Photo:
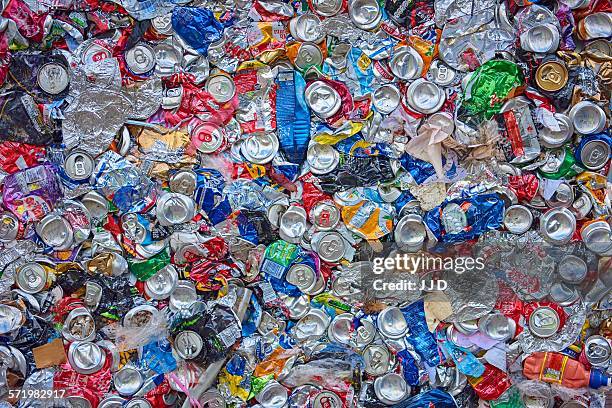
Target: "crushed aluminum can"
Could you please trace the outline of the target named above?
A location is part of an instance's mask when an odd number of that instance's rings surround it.
[[[215,100],[220,103],[225,103],[233,99],[236,93],[236,87],[234,82],[232,78],[226,75],[220,73],[209,76],[205,83],[204,88],[208,93],[212,95]]]
[[[70,77],[67,68],[58,62],[48,62],[39,69],[37,77],[37,85],[45,92],[52,95],[58,95],[68,88],[70,81]]]
[[[601,137],[595,136],[587,137],[589,136],[583,138],[577,148],[575,154],[583,166],[589,170],[596,171],[604,167],[610,160],[612,153],[612,139],[602,136]]]
[[[183,224],[189,222],[195,215],[195,202],[191,197],[178,193],[167,193],[158,198],[156,205],[156,210],[159,223],[164,226]]]
[[[305,210],[299,206],[291,206],[283,213],[280,219],[279,228],[280,234],[288,240],[288,242],[296,241],[297,242],[307,230],[307,215]]]
[[[389,114],[395,110],[399,106],[401,99],[399,90],[396,85],[390,84],[384,84],[376,89],[373,94],[373,104],[377,111],[384,115]]]
[[[504,225],[508,231],[514,234],[522,234],[526,232],[530,229],[533,222],[533,215],[531,211],[525,206],[516,204],[517,205],[512,205],[506,209],[504,216]]]
[[[267,133],[265,134],[255,134],[247,137],[241,145],[240,150],[243,156],[249,161],[256,164],[265,164],[271,162],[278,153],[279,145],[279,141],[277,137],[274,133]]]
[[[398,339],[404,337],[408,332],[408,326],[405,317],[399,308],[391,306],[386,308],[378,314],[376,321],[376,325],[382,336],[392,339]]]
[[[610,363],[610,358],[612,354],[612,347],[608,339],[600,335],[593,335],[586,339],[584,346],[585,356],[591,365],[597,367],[607,367]]]
[[[553,60],[551,61],[547,61],[541,64],[537,69],[535,75],[536,83],[540,89],[550,92],[555,92],[560,90],[567,84],[569,76],[567,68],[563,62],[558,60]]]
[[[409,46],[403,46],[396,49],[392,58],[389,63],[392,73],[397,77],[404,80],[410,80],[418,78],[422,74],[424,63],[420,54],[413,48]]]
[[[74,234],[71,224],[63,217],[55,213],[50,213],[43,218],[36,226],[36,232],[46,245],[52,247],[56,250],[65,250],[70,248],[73,244]]]
[[[64,162],[64,168],[67,174],[71,179],[79,181],[89,179],[93,172],[95,165],[94,160],[88,153],[81,151],[72,151],[66,158]]]
[[[566,284],[565,282],[556,282],[551,285],[549,292],[549,295],[552,300],[559,305],[565,307],[573,304],[580,299],[580,295],[577,290],[575,286]]]
[[[198,397],[198,401],[203,407],[214,408],[226,408],[226,403],[222,395],[217,390],[213,389],[205,392],[205,393]]]
[[[305,100],[311,110],[320,118],[325,119],[332,117],[339,111],[342,102],[339,94],[332,86],[325,82],[321,81],[315,81],[308,85],[305,91]]]
[[[166,14],[155,17],[151,20],[151,24],[154,29],[158,33],[162,35],[172,35],[174,31],[172,27],[171,14]]]
[[[587,217],[593,208],[593,204],[590,198],[587,194],[583,193],[583,194],[578,195],[572,204],[570,209],[575,215],[577,220],[581,220]]]
[[[596,253],[601,254],[607,253],[612,247],[612,229],[606,220],[599,220],[586,224],[584,224],[580,231],[580,234],[583,241],[588,249]]]
[[[89,341],[75,341],[70,344],[68,352],[68,359],[73,369],[80,374],[92,374],[97,372],[102,369],[106,361],[106,352],[96,344]]]
[[[612,13],[608,12],[598,12],[586,16],[578,22],[576,30],[580,38],[584,40],[589,40],[601,38],[610,38],[612,35]]]
[[[369,30],[374,28],[381,22],[382,14],[378,2],[374,0],[352,0],[348,2],[348,8],[349,16],[356,26],[364,30]]]
[[[390,370],[392,363],[391,355],[387,347],[384,345],[371,344],[365,348],[362,354],[364,361],[364,371],[371,376],[377,377],[386,374]]]
[[[574,132],[573,123],[569,117],[560,113],[555,113],[554,117],[557,121],[559,127],[559,131],[550,130],[549,128],[545,128],[540,131],[538,135],[539,139],[541,145],[550,148],[557,148],[562,146],[570,139]]]
[[[148,279],[145,282],[145,292],[150,298],[158,300],[169,298],[176,287],[178,280],[178,273],[173,265],[169,265],[161,269]]]
[[[299,70],[305,71],[309,68],[313,66],[319,66],[323,61],[323,55],[320,48],[316,44],[308,42],[303,42],[300,46],[298,50],[296,58],[294,64]]]
[[[316,228],[323,231],[333,229],[337,226],[341,219],[341,212],[332,200],[324,200],[316,203],[309,211],[309,220]]]
[[[121,397],[117,395],[109,395],[100,401],[98,405],[98,408],[121,408],[126,402],[126,400]]]
[[[197,187],[197,176],[194,171],[186,170],[182,170],[175,173],[170,177],[169,182],[169,187],[172,192],[181,194],[189,196],[193,195]]]
[[[301,317],[292,330],[292,336],[298,341],[315,340],[325,335],[330,324],[330,318],[322,310],[314,308],[310,308],[305,315]]]
[[[348,244],[341,234],[335,231],[326,231],[315,234],[312,239],[311,244],[314,250],[318,253],[320,258],[326,262],[334,263],[339,261],[345,257]]]
[[[23,228],[18,219],[12,214],[8,212],[2,212],[0,215],[0,242],[9,242],[13,241],[23,232]]]
[[[197,293],[194,284],[190,281],[183,280],[179,280],[176,285],[173,292],[170,296],[169,303],[169,308],[174,311],[179,311],[187,309],[197,300]]]
[[[563,257],[559,262],[557,267],[557,271],[560,277],[565,281],[572,284],[579,284],[586,278],[588,270],[587,264],[584,260],[577,256],[569,254]]]
[[[16,272],[15,280],[18,287],[25,292],[31,294],[41,292],[49,286],[50,282],[49,275],[46,268],[38,262],[28,262],[18,268]]]
[[[313,174],[326,174],[331,172],[339,165],[340,157],[338,151],[331,146],[317,143],[312,143],[307,150],[307,161]]]
[[[285,276],[286,281],[291,284],[297,287],[304,293],[308,293],[312,291],[317,282],[317,275],[314,269],[308,265],[304,264],[295,264],[288,270]]]
[[[94,310],[98,307],[102,297],[103,291],[102,286],[97,283],[89,280],[86,284],[86,290],[84,298],[84,303],[89,309]]]
[[[66,340],[75,342],[78,341],[88,342],[93,340],[96,335],[96,329],[95,322],[89,310],[83,307],[78,307],[69,312],[65,320],[62,331],[62,335]]]
[[[559,46],[560,35],[559,31],[555,25],[548,23],[543,24],[539,24],[531,28],[520,36],[520,45],[524,50],[539,53],[551,53],[557,50]]]
[[[443,105],[446,99],[446,95],[442,89],[434,83],[421,78],[419,78],[410,84],[406,92],[406,100],[409,106],[418,112],[430,114],[437,112]]]
[[[374,382],[374,391],[379,400],[386,405],[394,406],[404,400],[410,395],[411,387],[409,386],[401,375],[394,373],[388,373],[385,375],[377,378]]]
[[[561,182],[558,186],[553,195],[549,198],[544,200],[549,208],[555,208],[564,207],[569,208],[574,201],[574,190],[572,186],[565,182]]]
[[[601,132],[605,128],[606,122],[606,115],[602,108],[595,104],[589,101],[581,101],[574,105],[570,110],[568,115],[572,121],[575,131],[583,135],[587,135]]]
[[[546,240],[555,245],[562,245],[570,241],[576,229],[576,219],[573,213],[567,209],[562,207],[563,208],[555,208],[547,210],[540,218],[540,235]]]
[[[540,338],[547,338],[553,336],[559,330],[560,324],[560,319],[558,313],[550,307],[546,306],[540,306],[531,313],[528,324],[529,329],[532,334]]]
[[[148,399],[138,397],[134,397],[129,400],[124,406],[126,408],[153,408],[152,404],[147,400]]]
[[[434,60],[430,66],[429,70],[429,74],[433,82],[440,86],[448,86],[452,84],[456,81],[458,76],[456,71],[445,64],[438,60]]]
[[[478,324],[479,331],[491,338],[500,341],[505,341],[514,337],[516,329],[516,323],[511,319],[500,313],[493,313],[482,317],[479,319]]]
[[[324,390],[317,394],[314,399],[312,405],[313,408],[343,408],[344,404],[341,398],[337,394],[333,392],[328,390]]]
[[[145,75],[150,73],[155,67],[156,61],[154,49],[147,44],[139,43],[125,53],[125,59],[127,66],[131,72],[137,75]]]
[[[316,13],[324,17],[330,17],[334,16],[339,13],[343,6],[343,0],[312,0],[312,6],[315,12]]]
[[[176,336],[174,340],[173,347],[177,354],[182,358],[186,360],[190,360],[198,358],[203,349],[204,344],[203,340],[200,335],[196,332],[191,330],[186,330],[181,332]]]
[[[321,21],[317,15],[312,13],[305,13],[291,19],[289,23],[289,29],[292,36],[297,40],[303,42],[311,42],[316,44],[321,42],[325,36],[323,31],[321,28]]]
[[[265,408],[282,408],[286,403],[288,399],[288,394],[287,389],[276,381],[271,379],[264,387],[254,398]]]
[[[394,236],[395,241],[401,248],[416,252],[423,246],[427,235],[426,230],[421,217],[415,214],[407,214],[399,220],[395,227]]]
[[[135,394],[142,387],[143,383],[143,379],[141,374],[139,370],[134,367],[127,365],[118,370],[120,371],[113,373],[113,384],[118,393],[123,396],[131,396]]]

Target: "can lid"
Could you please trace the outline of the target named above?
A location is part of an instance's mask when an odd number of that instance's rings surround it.
[[[404,337],[408,332],[408,326],[405,318],[402,312],[398,307],[391,306],[386,308],[378,314],[376,323],[379,331],[385,337],[392,339],[398,339]]]
[[[176,286],[178,281],[178,274],[175,268],[171,263],[165,267],[161,269],[148,279],[145,282],[145,293],[151,298],[157,300],[169,298]]]
[[[371,344],[365,348],[362,354],[365,362],[364,371],[368,374],[374,376],[381,376],[389,371],[391,364],[391,355],[387,347],[383,345]]]
[[[289,312],[289,317],[292,319],[300,319],[307,315],[310,310],[310,298],[307,294],[295,297],[289,296],[282,296],[283,301]]]
[[[154,51],[152,47],[147,44],[139,43],[125,53],[125,60],[128,67],[135,75],[142,75],[148,73],[154,69],[156,62]]]
[[[129,396],[133,395],[142,387],[143,383],[143,378],[140,372],[135,367],[125,366],[113,374],[113,383],[115,388],[119,394],[125,396]]]
[[[223,144],[225,140],[225,132],[223,128],[211,122],[205,122],[195,127],[191,132],[192,142],[198,151],[208,154],[217,151]]]
[[[210,94],[211,94],[216,101],[220,103],[225,103],[232,99],[236,92],[236,87],[234,82],[232,78],[226,75],[220,74],[216,74],[210,76],[205,83],[204,89]]]
[[[551,337],[553,335],[558,331],[560,324],[560,319],[558,314],[555,310],[548,306],[540,306],[532,312],[529,318],[529,329],[531,333],[538,337],[545,338]]]
[[[301,44],[299,49],[294,63],[297,68],[303,71],[313,66],[319,66],[323,61],[323,55],[320,48],[315,44],[311,42],[305,42]]]
[[[317,280],[317,276],[313,268],[306,264],[294,264],[287,272],[285,278],[287,282],[297,287],[303,292],[308,292],[315,285]]]
[[[48,62],[42,66],[38,72],[37,79],[38,86],[45,92],[52,95],[56,95],[61,93],[68,87],[70,80],[67,68],[58,62]]]
[[[94,160],[88,153],[81,151],[72,151],[66,158],[64,162],[64,168],[67,174],[71,179],[81,181],[89,178],[93,172],[95,165]]]
[[[574,190],[572,186],[565,182],[559,184],[551,197],[545,200],[546,204],[551,208],[564,207],[569,207],[573,203],[574,199]]]
[[[307,221],[306,211],[301,206],[290,206],[282,215],[280,219],[280,232],[282,232],[285,237],[292,241],[298,240],[307,230]]]
[[[556,282],[551,285],[549,292],[550,297],[554,302],[563,307],[568,306],[572,304],[578,300],[580,296],[575,286],[566,284],[565,282]]]
[[[456,71],[445,64],[439,60],[434,60],[430,66],[429,71],[432,81],[438,85],[446,87],[452,84],[455,80],[457,75]]]
[[[20,228],[19,220],[12,213],[8,212],[2,212],[0,215],[0,242],[10,242],[16,239],[19,234]]]
[[[201,337],[197,332],[190,330],[186,330],[181,332],[175,337],[173,346],[177,353],[180,357],[186,360],[194,359],[202,352],[204,343]]]
[[[585,354],[588,360],[591,365],[596,366],[606,366],[610,361],[610,357],[612,353],[612,348],[609,341],[604,337],[600,335],[591,335],[585,342]]]
[[[299,341],[314,340],[318,339],[325,335],[327,329],[330,324],[330,317],[322,309],[310,308],[307,312],[296,324],[291,330],[292,336]]]
[[[544,91],[555,92],[563,88],[567,83],[569,77],[567,68],[563,62],[558,60],[553,60],[542,63],[536,70],[535,79],[537,85]]]
[[[406,92],[406,100],[410,107],[421,113],[431,114],[439,110],[446,100],[446,94],[439,86],[434,83],[421,78],[411,83]]]
[[[342,399],[338,395],[331,391],[327,390],[323,390],[315,396],[313,403],[313,408],[340,408],[344,407]]]
[[[593,139],[595,140],[590,140],[583,144],[580,153],[580,160],[584,167],[590,170],[596,171],[605,166],[608,162],[612,153],[611,147],[609,143],[603,140]]]
[[[332,200],[324,200],[316,203],[311,209],[309,215],[310,222],[320,230],[329,230],[334,228],[340,222],[341,216],[340,210],[336,206]]]
[[[174,31],[172,25],[172,12],[167,14],[155,17],[150,21],[156,32],[163,35],[171,35]]]
[[[103,367],[106,360],[106,352],[96,344],[89,341],[75,341],[69,345],[68,358],[70,364],[75,371],[81,374],[92,374],[98,371]]]
[[[313,246],[321,259],[324,261],[332,263],[337,262],[343,258],[345,254],[348,245],[342,236],[337,231],[329,231],[325,232],[317,233],[316,242],[313,242]]]
[[[516,324],[514,320],[507,317],[501,313],[496,312],[482,317],[480,318],[478,323],[479,331],[491,338],[495,340],[504,341],[514,337],[516,329]]]
[[[538,136],[540,143],[546,147],[553,148],[560,147],[573,135],[574,131],[573,125],[571,119],[566,115],[559,113],[555,113],[554,117],[557,121],[559,127],[559,131],[555,131],[545,127],[539,131]]]
[[[172,192],[179,193],[190,196],[194,193],[197,186],[197,176],[195,172],[188,170],[180,170],[172,175],[169,180],[169,187]]]
[[[47,284],[48,275],[46,270],[43,266],[36,262],[27,262],[18,268],[16,272],[16,283],[19,288],[25,292],[30,294],[37,293],[43,290]]]
[[[82,396],[76,395],[72,395],[67,397],[67,399],[71,408],[92,408],[92,405],[90,401],[86,398]],[[98,407],[100,406],[99,404]]]

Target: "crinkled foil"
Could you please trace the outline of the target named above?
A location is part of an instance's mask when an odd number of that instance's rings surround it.
[[[450,322],[460,322],[475,319],[484,316],[492,310],[496,302],[498,293],[498,286],[497,281],[493,273],[488,269],[481,270],[473,269],[460,274],[453,271],[448,272],[445,279],[448,285],[445,292],[449,299],[454,313],[446,320]]]
[[[78,147],[93,155],[97,155],[106,150],[128,118],[144,119],[149,117],[161,106],[162,88],[160,79],[145,81],[141,84],[123,88],[121,84],[121,74],[118,61],[114,59],[105,59],[96,64],[83,65],[77,66],[73,72],[69,97],[70,103],[64,113],[63,130],[64,143],[67,148]]]
[[[327,34],[335,37],[344,42],[345,41],[354,46],[358,46],[361,44],[374,44],[381,40],[377,35],[371,32],[359,29],[354,25],[348,16],[344,15],[345,16],[338,16],[325,19],[321,24],[322,30]]]
[[[541,351],[555,352],[563,350],[575,342],[578,337],[586,319],[587,309],[584,303],[579,302],[564,308],[568,318],[563,327],[559,331],[549,338],[540,338],[533,336],[529,330],[524,330],[518,337],[521,347],[525,353],[531,353]]]

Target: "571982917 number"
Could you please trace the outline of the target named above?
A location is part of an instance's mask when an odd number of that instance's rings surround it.
[[[8,398],[25,399],[52,399],[63,398],[66,392],[65,389],[22,389],[18,390],[8,390]]]

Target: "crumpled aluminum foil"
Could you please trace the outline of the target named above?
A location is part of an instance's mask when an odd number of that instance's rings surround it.
[[[587,310],[586,305],[582,302],[578,302],[574,304],[563,308],[568,317],[564,325],[559,331],[549,338],[543,338],[535,337],[529,330],[525,330],[518,336],[518,340],[524,352],[528,354],[541,351],[555,352],[563,350],[575,342],[578,337],[586,319]]]
[[[496,278],[492,272],[488,269],[481,270],[473,269],[460,274],[450,271],[446,275],[445,279],[448,285],[445,293],[449,299],[454,313],[445,320],[451,322],[461,322],[479,318],[489,313],[493,308],[496,302],[499,290]]]
[[[127,87],[122,87],[118,59],[111,58],[103,60],[96,64],[82,65],[77,66],[73,72],[69,97],[70,104],[64,112],[65,118],[62,124],[64,143],[67,148],[79,147],[89,153],[96,156],[105,151],[113,140],[127,119],[146,119],[158,110],[161,104],[162,92],[161,80],[157,78]]]

